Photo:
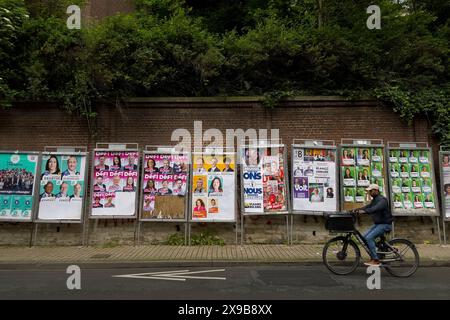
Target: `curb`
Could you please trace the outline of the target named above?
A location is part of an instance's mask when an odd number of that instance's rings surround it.
[[[245,260],[240,261],[218,260],[211,261],[207,260],[201,260],[197,261],[189,260],[178,261],[174,260],[134,261],[109,261],[104,260],[100,261],[66,261],[68,262],[54,261],[38,262],[34,261],[26,262],[19,262],[15,261],[7,262],[0,262],[0,270],[23,270],[48,268],[49,269],[56,269],[65,268],[70,265],[75,264],[86,269],[101,269],[110,268],[117,269],[122,268],[126,269],[135,268],[146,268],[201,267],[222,267],[227,266],[232,267],[247,266],[282,265],[296,266],[314,266],[323,265],[322,260],[299,260],[295,261],[291,260],[266,261],[256,260]],[[450,261],[446,260],[437,260],[425,259],[420,262],[419,268],[440,267],[450,267]]]

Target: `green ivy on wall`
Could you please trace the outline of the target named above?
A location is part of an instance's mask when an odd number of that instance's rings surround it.
[[[81,30],[67,30],[65,8],[70,4],[82,5],[83,1],[49,0],[36,1],[0,0],[0,104],[8,108],[15,100],[56,101],[65,110],[86,119],[91,129],[95,132],[96,105],[100,103],[119,108],[127,97],[144,96],[184,96],[261,95],[265,106],[272,109],[284,98],[295,95],[336,95],[348,97],[373,96],[396,111],[408,122],[417,115],[425,115],[432,125],[433,131],[442,142],[450,142],[449,70],[450,26],[449,19],[450,3],[444,0],[428,1],[404,1],[401,5],[389,0],[378,0],[382,15],[381,30],[368,30],[366,26],[366,9],[372,2],[367,0],[322,1],[320,7],[317,0],[223,0],[211,1],[189,0],[136,0],[136,11],[129,14],[118,14],[100,21],[83,21]]]

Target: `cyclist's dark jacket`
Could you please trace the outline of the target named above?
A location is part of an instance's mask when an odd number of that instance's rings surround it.
[[[390,210],[388,202],[386,198],[380,195],[377,195],[372,199],[371,203],[364,207],[363,206],[363,210],[372,217],[374,224],[391,224],[393,221],[393,217]]]

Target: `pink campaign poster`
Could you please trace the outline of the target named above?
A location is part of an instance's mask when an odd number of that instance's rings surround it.
[[[137,188],[139,155],[138,151],[95,151],[94,156],[94,171],[92,191],[92,199],[91,216],[131,216],[135,215],[135,205]]]
[[[185,206],[188,170],[188,156],[181,154],[144,154],[144,161],[143,192],[143,201],[141,219],[156,219],[160,220],[185,219]]]

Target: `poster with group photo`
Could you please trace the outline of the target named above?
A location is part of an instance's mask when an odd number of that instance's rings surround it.
[[[330,211],[328,212],[338,211],[337,196],[336,169],[336,149],[324,149],[300,147],[294,146],[292,150],[292,187],[293,211]]]
[[[158,153],[146,152],[143,159],[143,170],[141,212],[141,220],[185,220],[185,209],[188,178],[188,166],[189,160],[187,154]]]
[[[213,155],[209,153],[193,153],[192,196],[191,221],[235,222],[236,216],[235,206],[236,200],[236,168],[235,153],[227,152]]]
[[[437,213],[437,200],[435,197],[435,190],[432,171],[432,163],[429,149],[396,149],[394,148],[389,150],[388,157],[390,181],[390,191],[393,210],[393,214],[404,215],[433,215]]]
[[[282,212],[287,212],[287,196],[285,172],[285,160],[284,156],[285,146],[270,146],[266,147],[243,147],[241,156],[243,205],[244,213],[255,214],[262,214]]]
[[[33,214],[33,207],[34,187],[36,180],[36,173],[38,161],[38,155],[25,153],[0,153],[0,220],[8,220],[31,221]]]
[[[450,152],[443,152],[441,158],[441,173],[442,179],[441,183],[443,187],[443,200],[444,206],[443,204],[444,215],[445,219],[450,219]]]
[[[38,220],[81,220],[83,211],[83,203],[85,196],[85,185],[86,155],[52,153],[42,155],[40,183],[39,186],[39,201]]]
[[[344,145],[341,149],[341,165],[340,165],[343,196],[342,195],[343,211],[352,210],[367,205],[371,200],[371,196],[364,190],[371,184],[377,184],[380,188],[380,194],[386,197],[386,182],[384,158],[384,148],[381,146],[376,146],[366,145],[362,146]]]
[[[104,151],[96,150],[94,153],[94,164],[92,182],[92,193],[91,216],[135,216],[138,175],[139,151]]]

